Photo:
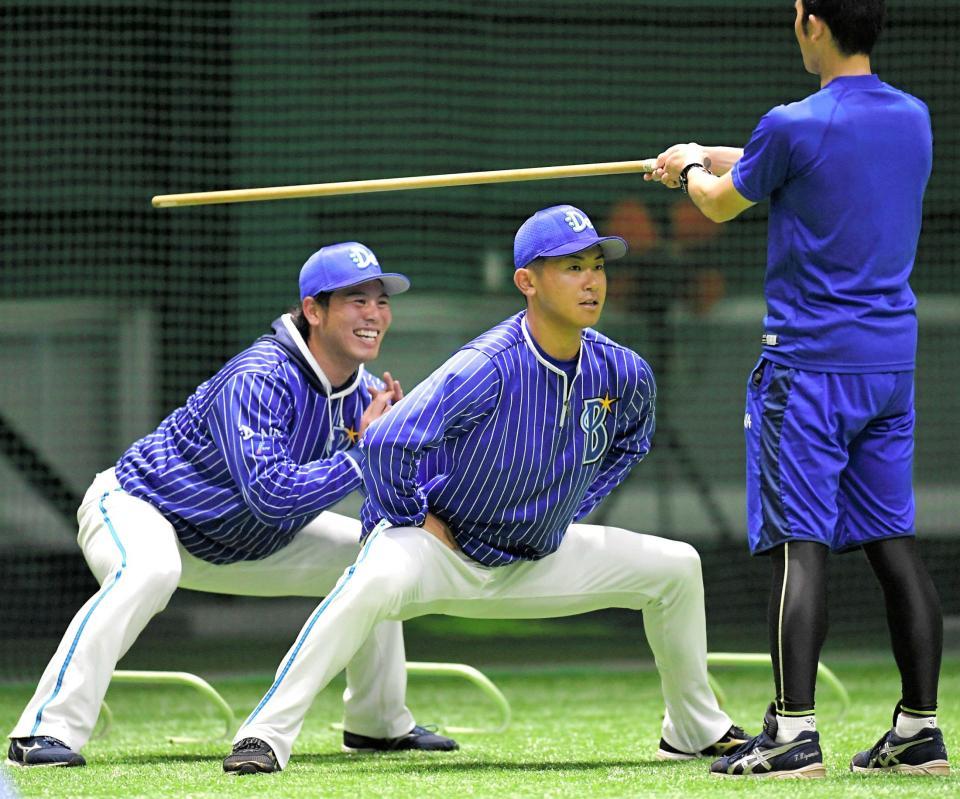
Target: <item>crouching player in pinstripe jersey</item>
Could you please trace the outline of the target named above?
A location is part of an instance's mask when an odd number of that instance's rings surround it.
[[[323,248],[309,258],[300,273],[301,308],[274,321],[273,331],[233,358],[147,436],[131,446],[112,469],[97,475],[78,512],[80,547],[101,588],[75,616],[10,737],[9,762],[20,766],[84,765],[79,750],[90,737],[115,666],[153,615],[162,610],[177,587],[218,593],[258,596],[326,596],[359,551],[360,522],[324,510],[360,486],[363,455],[355,445],[366,427],[402,396],[401,386],[385,373],[385,385],[364,370],[363,362],[375,358],[391,320],[389,296],[406,290],[410,282],[400,274],[383,274],[373,253],[361,244],[350,242]],[[455,742],[416,726],[404,703],[406,676],[402,632],[398,621],[378,625],[356,646],[346,675],[344,747],[351,749],[456,749]]]
[[[635,353],[590,329],[601,315],[606,291],[605,263],[626,254],[623,239],[598,236],[586,214],[571,206],[555,206],[539,212],[524,223],[515,239],[515,284],[527,300],[527,308],[466,345],[382,419],[370,426],[364,438],[366,500],[361,514],[367,538],[355,564],[345,572],[336,589],[314,612],[278,670],[276,680],[235,737],[239,744],[223,764],[227,772],[273,771],[286,763],[312,699],[344,666],[378,623],[436,613],[478,618],[536,618],[571,615],[614,606],[642,610],[667,706],[658,757],[675,760],[720,754],[747,738],[718,707],[707,681],[705,618],[699,556],[690,545],[609,527],[578,524],[648,452],[654,427],[655,386],[648,365]],[[258,752],[244,747],[252,739],[262,742]]]

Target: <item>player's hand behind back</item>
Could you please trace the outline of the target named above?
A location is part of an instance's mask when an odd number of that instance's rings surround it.
[[[403,391],[400,382],[395,380],[389,372],[384,372],[383,380],[385,387],[382,391],[371,387],[367,388],[373,400],[361,416],[359,433],[362,435],[368,426],[387,412],[393,404],[403,398]]]

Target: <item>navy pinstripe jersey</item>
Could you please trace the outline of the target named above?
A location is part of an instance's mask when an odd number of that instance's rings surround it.
[[[204,383],[153,432],[132,445],[117,462],[116,475],[123,490],[154,505],[174,527],[185,549],[199,558],[217,564],[264,558],[289,543],[302,526],[361,485],[362,452],[355,446],[361,415],[371,400],[367,386],[383,387],[381,382],[361,367],[347,386],[334,391],[287,314],[273,323],[274,334],[261,337]]]
[[[365,533],[383,520],[394,526],[420,526],[429,510],[447,522],[464,553],[484,565],[501,566],[519,559],[538,559],[558,549],[568,525],[589,513],[649,451],[654,425],[655,385],[650,368],[637,354],[589,328],[582,335],[578,367],[569,387],[566,374],[539,355],[526,325],[525,312],[512,317],[465,346],[366,431],[361,447],[365,452],[364,479],[367,495],[361,513]]]

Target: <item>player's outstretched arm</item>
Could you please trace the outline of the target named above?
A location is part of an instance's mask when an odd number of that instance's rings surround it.
[[[422,526],[429,510],[426,498],[417,481],[418,464],[424,452],[437,447],[445,440],[461,436],[477,425],[496,405],[500,392],[499,374],[486,355],[469,349],[456,354],[408,395],[402,403],[371,425],[363,438],[364,462],[364,484],[367,494],[361,514],[365,533],[384,518],[393,526]]]
[[[744,152],[743,148],[720,146],[702,146],[705,167],[715,175],[720,176],[727,174],[742,157]],[[679,181],[664,181],[665,174],[663,166],[659,165],[652,172],[643,175],[645,181],[661,182],[669,188],[679,188]],[[677,144],[660,154],[658,161],[676,148],[681,148],[687,145]]]
[[[685,181],[685,190],[699,210],[712,221],[720,223],[731,220],[755,203],[742,196],[734,184],[731,169],[739,158],[733,158],[737,151],[732,148],[710,148],[712,152],[695,143],[673,145],[658,157],[656,172],[664,185],[671,187],[679,186]],[[709,166],[714,165],[713,156],[718,157],[721,167],[728,167],[722,177],[711,173]]]
[[[704,146],[704,151],[706,160],[705,164],[709,170],[718,176],[722,176],[728,173],[743,155],[743,148],[720,146]]]
[[[742,196],[735,186],[730,171],[720,178],[698,169],[688,172],[688,187],[687,192],[693,202],[702,213],[713,222],[720,223],[730,221],[755,204]]]
[[[206,419],[211,436],[224,457],[229,471],[251,513],[263,523],[274,525],[291,518],[313,517],[361,486],[360,455],[352,451],[335,453],[329,458],[299,464],[289,456],[289,437],[292,424],[293,399],[283,382],[271,376],[259,374],[238,374],[225,384],[216,402],[212,403]]]
[[[668,188],[680,188],[682,183],[687,183],[683,187],[699,210],[712,221],[720,223],[731,220],[755,203],[742,196],[734,184],[731,170],[743,155],[743,149],[717,146],[703,147],[695,143],[673,145],[658,156],[656,169],[645,176],[645,180],[659,182]]]

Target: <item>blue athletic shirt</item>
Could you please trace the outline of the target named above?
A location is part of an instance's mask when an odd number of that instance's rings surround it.
[[[360,368],[345,387],[332,387],[287,314],[273,323],[273,334],[262,337],[223,366],[152,432],[132,445],[116,463],[116,477],[125,492],[153,504],[173,526],[183,546],[194,556],[216,564],[262,559],[288,544],[300,529],[319,514],[361,486],[362,453],[356,445],[361,415],[371,401],[367,386],[382,388],[382,382]]]
[[[382,521],[394,526],[421,526],[428,510],[447,522],[464,554],[490,567],[540,558],[557,550],[570,523],[586,516],[648,452],[654,428],[655,385],[650,367],[635,353],[589,328],[582,333],[578,367],[572,380],[539,353],[521,312],[466,345],[385,415],[368,427],[361,445],[366,454],[363,470],[367,495],[360,514],[366,534]]]
[[[915,361],[916,339],[915,297],[909,285],[921,226],[922,199],[932,166],[932,133],[928,109],[922,101],[879,80],[876,75],[834,78],[827,86],[802,101],[772,109],[761,120],[731,174],[735,187],[747,199],[756,203],[770,196],[764,357],[779,364],[814,371],[858,373],[913,370]]]

